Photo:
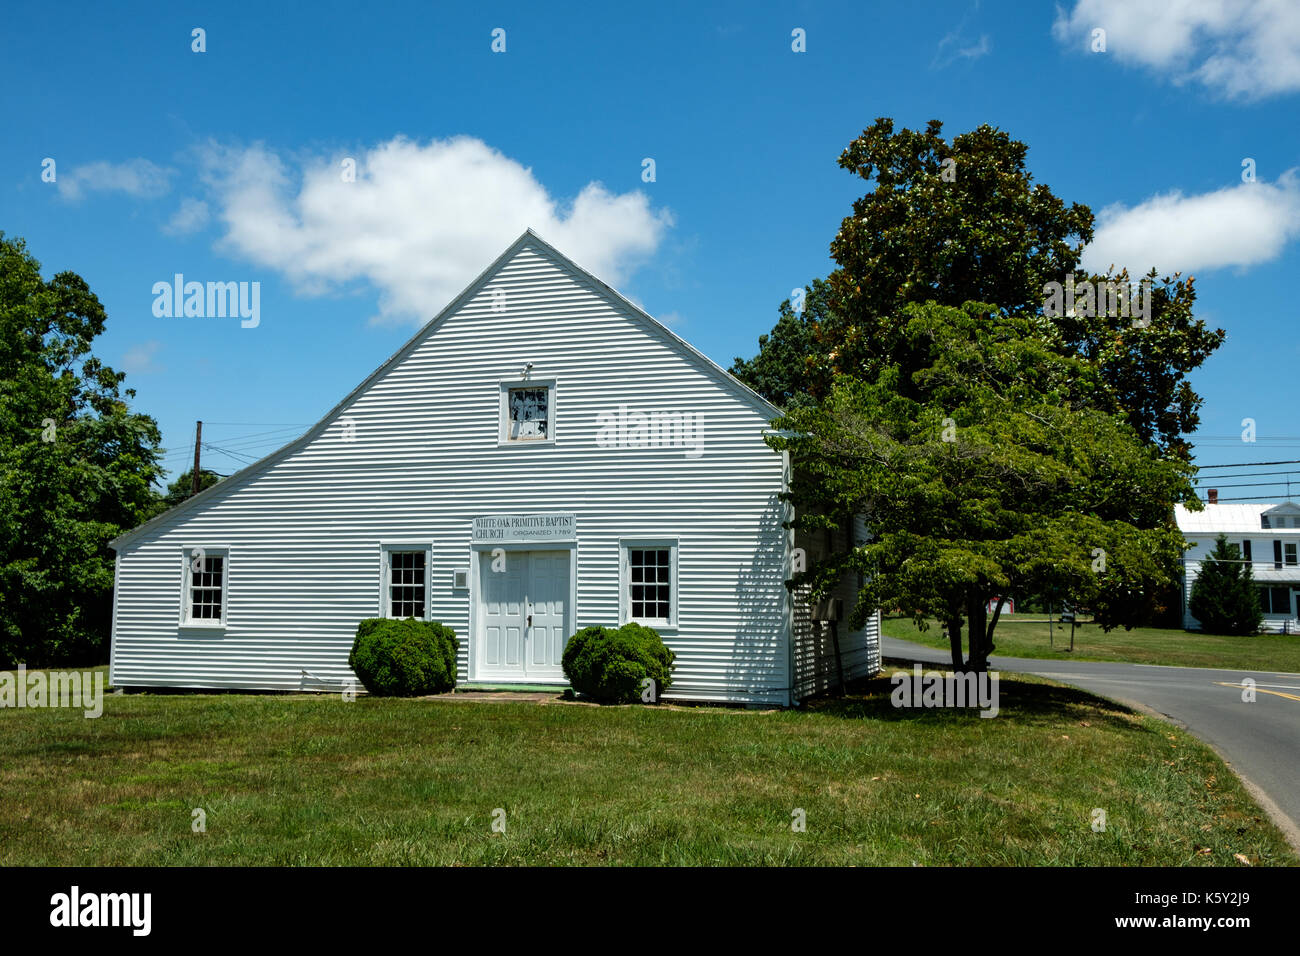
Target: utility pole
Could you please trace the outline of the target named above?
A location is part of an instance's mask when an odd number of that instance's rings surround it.
[[[197,494],[200,489],[200,457],[202,420],[196,422],[196,434],[194,452],[194,459],[192,476],[191,495]]]

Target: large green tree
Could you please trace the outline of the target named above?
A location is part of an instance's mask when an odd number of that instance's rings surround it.
[[[838,374],[870,379],[884,363],[906,361],[902,339],[903,305],[931,301],[957,307],[970,300],[991,303],[1003,314],[1042,314],[1048,284],[1074,276],[1081,282],[1127,284],[1131,276],[1123,270],[1091,275],[1079,268],[1082,249],[1093,236],[1093,214],[1085,204],[1063,202],[1027,169],[1027,145],[986,124],[946,141],[939,120],[931,121],[924,131],[896,130],[891,119],[879,118],[843,151],[838,165],[865,180],[870,187],[844,219],[829,248],[838,266],[809,299],[805,330],[791,324],[785,303],[776,328],[760,340],[760,354],[750,361],[737,360],[732,373],[784,408],[794,391],[822,399]],[[1091,400],[1097,408],[1125,415],[1141,437],[1185,458],[1190,454],[1184,436],[1197,427],[1200,401],[1186,379],[1222,342],[1225,334],[1194,318],[1194,280],[1176,275],[1159,279],[1154,271],[1143,277],[1151,282],[1151,312],[1144,325],[1125,315],[1066,315],[1052,319],[1060,349],[1101,369],[1103,386]]]
[[[960,309],[932,304],[903,306],[899,334],[908,363],[883,365],[870,381],[841,375],[824,403],[792,410],[778,422],[773,447],[790,451],[796,464],[791,491],[803,532],[844,524],[854,515],[868,516],[872,538],[813,562],[799,580],[821,593],[851,571],[864,576],[852,624],[859,627],[873,607],[902,608],[920,621],[932,616],[947,624],[955,667],[986,668],[1000,607],[995,600],[1013,594],[1062,593],[1093,609],[1103,627],[1130,624],[1142,617],[1147,598],[1171,586],[1183,540],[1171,518],[1170,501],[1192,498],[1191,467],[1144,442],[1124,417],[1091,408],[1091,397],[1103,386],[1098,370],[1082,359],[1059,353],[1052,329],[1039,317],[1005,316],[991,306],[969,303]],[[968,627],[969,660],[961,661],[962,626]]]
[[[158,498],[151,485],[159,475],[159,431],[153,418],[132,412],[127,403],[135,391],[121,388],[124,377],[91,355],[92,341],[105,330],[105,309],[80,276],[65,270],[46,280],[22,239],[8,239],[0,232],[0,666],[86,664],[104,661],[111,622],[113,555],[106,542],[155,513]]]
[[[1224,339],[1193,317],[1194,281],[1151,274],[1150,312],[1142,322],[1125,313],[1083,309],[1055,314],[1045,308],[1051,283],[1113,282],[1126,289],[1126,271],[1090,275],[1079,269],[1082,250],[1093,237],[1093,215],[1085,205],[1064,203],[1028,172],[1026,145],[987,125],[947,141],[937,120],[921,131],[901,129],[883,117],[849,145],[838,163],[870,184],[830,244],[837,267],[827,279],[805,330],[784,314],[755,359],[733,365],[733,372],[791,412],[772,444],[794,451],[796,526],[808,530],[866,515],[875,535],[871,541],[816,562],[804,577],[823,587],[855,567],[867,580],[859,607],[897,606],[947,623],[958,665],[962,624],[971,632],[969,667],[985,667],[997,616],[986,611],[988,597],[1053,593],[1093,607],[1104,626],[1132,625],[1149,618],[1172,583],[1180,551],[1171,511],[1178,500],[1195,504],[1186,435],[1196,428],[1200,401],[1186,379]],[[787,399],[802,390],[818,407]],[[941,422],[952,441],[934,437]]]

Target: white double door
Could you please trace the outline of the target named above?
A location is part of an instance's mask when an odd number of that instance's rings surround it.
[[[571,634],[570,608],[570,551],[516,551],[481,551],[479,555],[479,574],[477,680],[563,682],[562,653]]]

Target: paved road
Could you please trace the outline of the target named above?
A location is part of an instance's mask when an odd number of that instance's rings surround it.
[[[1073,685],[1120,702],[1150,709],[1172,719],[1211,745],[1246,780],[1269,811],[1287,831],[1293,843],[1300,841],[1300,674],[1162,666],[1108,662],[1034,660],[993,655],[989,664],[999,671],[1031,673]],[[951,656],[945,651],[887,637],[881,639],[883,655],[938,663],[950,668]],[[1256,701],[1243,703],[1241,683],[1247,676],[1256,682]]]

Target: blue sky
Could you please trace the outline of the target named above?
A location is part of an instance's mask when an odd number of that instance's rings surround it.
[[[988,122],[1029,144],[1029,169],[1065,200],[1087,203],[1101,218],[1091,257],[1197,276],[1198,315],[1229,333],[1226,344],[1192,380],[1205,399],[1197,455],[1202,465],[1300,458],[1296,371],[1300,358],[1293,288],[1300,256],[1300,4],[1284,2],[1175,4],[1113,0],[900,4],[652,4],[598,8],[564,4],[309,3],[56,4],[9,1],[0,52],[7,71],[0,156],[0,230],[25,238],[47,275],[67,268],[84,276],[108,309],[108,329],[95,350],[138,390],[137,407],[159,420],[174,474],[188,466],[195,418],[205,420],[204,440],[238,455],[205,451],[205,464],[227,474],[305,429],[369,374],[529,225],[724,366],[753,352],[791,290],[833,269],[827,246],[864,184],[835,165],[842,149],[879,115],[916,128],[937,117],[951,136]],[[153,286],[179,272],[188,280],[260,282],[260,320],[155,317]],[[1256,443],[1241,442],[1242,418],[1256,419]],[[342,161],[356,160],[356,182],[342,182]],[[492,52],[493,29],[505,29],[505,53]],[[791,50],[794,29],[806,31],[806,53]],[[1243,159],[1255,160],[1256,182],[1242,182]],[[1106,51],[1091,51],[1095,28],[1106,30]],[[655,160],[655,182],[642,181],[643,159]],[[193,29],[204,29],[205,52],[194,52]],[[54,182],[42,180],[45,159],[54,160]]]

